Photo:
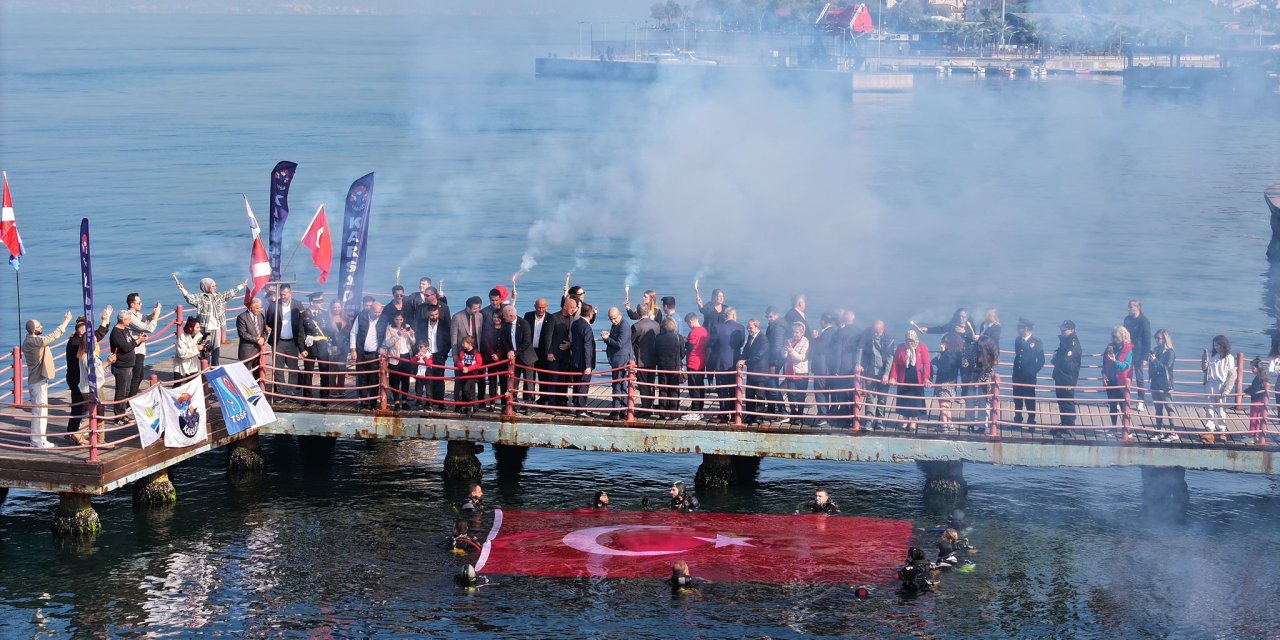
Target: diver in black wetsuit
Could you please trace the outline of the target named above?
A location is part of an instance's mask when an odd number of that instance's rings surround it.
[[[961,540],[955,528],[948,528],[941,535],[938,544],[938,554],[934,566],[939,569],[946,570],[972,564],[967,556],[971,548],[965,540]]]
[[[697,510],[700,506],[696,497],[692,494],[686,493],[684,482],[675,482],[670,489],[670,509],[685,512]]]
[[[917,547],[911,547],[908,551],[906,562],[896,573],[901,583],[901,592],[905,594],[912,594],[928,592],[933,588],[934,583],[930,578],[932,566],[926,559],[925,551]]]
[[[600,490],[595,493],[593,501],[592,508],[596,510],[608,510],[610,502],[607,492]]]
[[[830,515],[838,514],[840,510],[838,503],[830,498],[829,492],[825,489],[819,489],[815,491],[813,499],[806,503],[803,509],[796,512],[806,511],[812,513],[820,513]]]
[[[453,536],[444,543],[451,548],[452,552],[458,555],[463,555],[473,552],[478,552],[482,548],[480,543],[470,532],[470,525],[466,519],[460,519],[455,522]]]
[[[476,483],[472,483],[469,487],[469,492],[467,497],[459,507],[459,511],[465,516],[469,517],[483,512],[485,508],[483,500],[484,492],[480,484]]]

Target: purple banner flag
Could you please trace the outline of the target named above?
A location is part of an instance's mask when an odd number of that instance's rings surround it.
[[[296,163],[281,160],[273,169],[271,177],[271,189],[269,227],[269,244],[268,251],[272,281],[279,281],[281,277],[281,259],[284,227],[289,214],[288,203],[288,194],[290,185],[297,167]]]
[[[90,396],[96,396],[98,388],[96,359],[98,352],[97,342],[94,330],[97,324],[94,314],[93,289],[89,232],[89,220],[83,217],[80,229],[80,262],[82,278],[83,313],[86,323],[86,332],[84,350],[89,364],[86,368],[86,372]],[[78,366],[78,363],[67,362],[67,367]]]
[[[340,257],[340,267],[341,281],[339,287],[339,297],[345,308],[352,312],[359,309],[362,296],[369,214],[371,206],[375,174],[371,172],[352,183],[345,202],[343,233],[341,240],[342,250]]]

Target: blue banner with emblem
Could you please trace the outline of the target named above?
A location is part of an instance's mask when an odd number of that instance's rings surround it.
[[[281,160],[272,171],[271,178],[268,257],[271,269],[271,281],[281,281],[281,261],[284,227],[289,214],[288,203],[288,195],[291,182],[297,167],[296,163]]]
[[[98,355],[97,339],[94,330],[96,325],[94,313],[93,286],[89,232],[89,222],[88,218],[83,218],[80,227],[80,262],[82,278],[83,315],[86,323],[86,342],[83,353],[87,355],[89,365],[86,369],[89,393],[96,395],[98,387],[96,359]],[[67,367],[79,365],[68,362]]]
[[[363,290],[363,281],[365,264],[368,223],[371,206],[375,174],[371,172],[352,183],[346,198],[344,214],[343,235],[341,241],[340,267],[341,281],[339,287],[339,298],[347,310],[355,310],[359,308]]]

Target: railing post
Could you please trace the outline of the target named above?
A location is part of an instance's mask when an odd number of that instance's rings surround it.
[[[22,356],[20,346],[14,346],[12,352],[13,369],[12,374],[14,404],[20,406],[23,402],[23,391]]]
[[[388,359],[385,354],[379,354],[379,385],[378,389],[379,395],[379,407],[381,411],[386,411],[388,407],[388,396],[389,370]]]
[[[508,389],[506,395],[506,405],[504,411],[505,416],[510,417],[514,417],[514,404],[517,386],[516,369],[515,358],[510,358],[507,366]]]
[[[1000,379],[1000,374],[993,372],[993,376],[991,384],[989,415],[989,438],[1000,438],[999,422],[1000,400],[1000,393],[999,389]]]
[[[259,360],[258,375],[259,383],[263,385],[269,393],[275,393],[274,382],[274,377],[272,372],[268,368],[268,359],[266,349],[259,349],[258,360]]]
[[[635,403],[636,383],[637,377],[634,362],[628,365],[627,378],[626,417],[626,423],[635,423]]]
[[[148,388],[156,386],[160,383],[159,378],[157,374],[151,374],[149,381],[149,386]]]
[[[1130,428],[1132,423],[1132,418],[1130,405],[1131,389],[1130,381],[1126,379],[1124,389],[1122,411],[1122,440],[1127,442],[1131,440]]]
[[[175,335],[175,352],[176,350],[176,342],[181,336],[183,325],[183,308],[181,304],[175,306],[175,327],[174,331]]]
[[[735,408],[733,418],[733,425],[738,426],[743,426],[743,414],[745,399],[745,363],[739,363],[736,370],[735,387]]]
[[[99,444],[98,433],[98,422],[97,413],[98,407],[96,393],[92,389],[88,403],[89,419],[90,445],[89,462],[99,462],[98,446]]]
[[[1245,367],[1246,357],[1243,351],[1237,353],[1237,368],[1236,389],[1235,410],[1241,410],[1243,403],[1243,380],[1245,376]]]
[[[861,424],[861,413],[859,409],[863,395],[862,382],[862,376],[855,374],[852,381],[852,387],[853,401],[851,405],[853,415],[852,420],[852,433],[860,433],[863,431]],[[827,400],[830,401],[830,396]]]

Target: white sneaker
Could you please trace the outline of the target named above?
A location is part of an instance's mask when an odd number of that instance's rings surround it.
[[[40,448],[44,449],[51,448],[56,448],[55,444],[46,440],[40,443],[32,446],[36,448]]]
[[[686,421],[701,421],[703,418],[701,414],[697,413],[688,413],[681,416],[681,420]]]
[[[1140,413],[1145,413],[1146,411],[1145,403],[1142,400],[1137,403],[1136,411]]]
[[[1204,422],[1204,427],[1208,432],[1213,432],[1216,430],[1216,426],[1212,420],[1208,420]]]

